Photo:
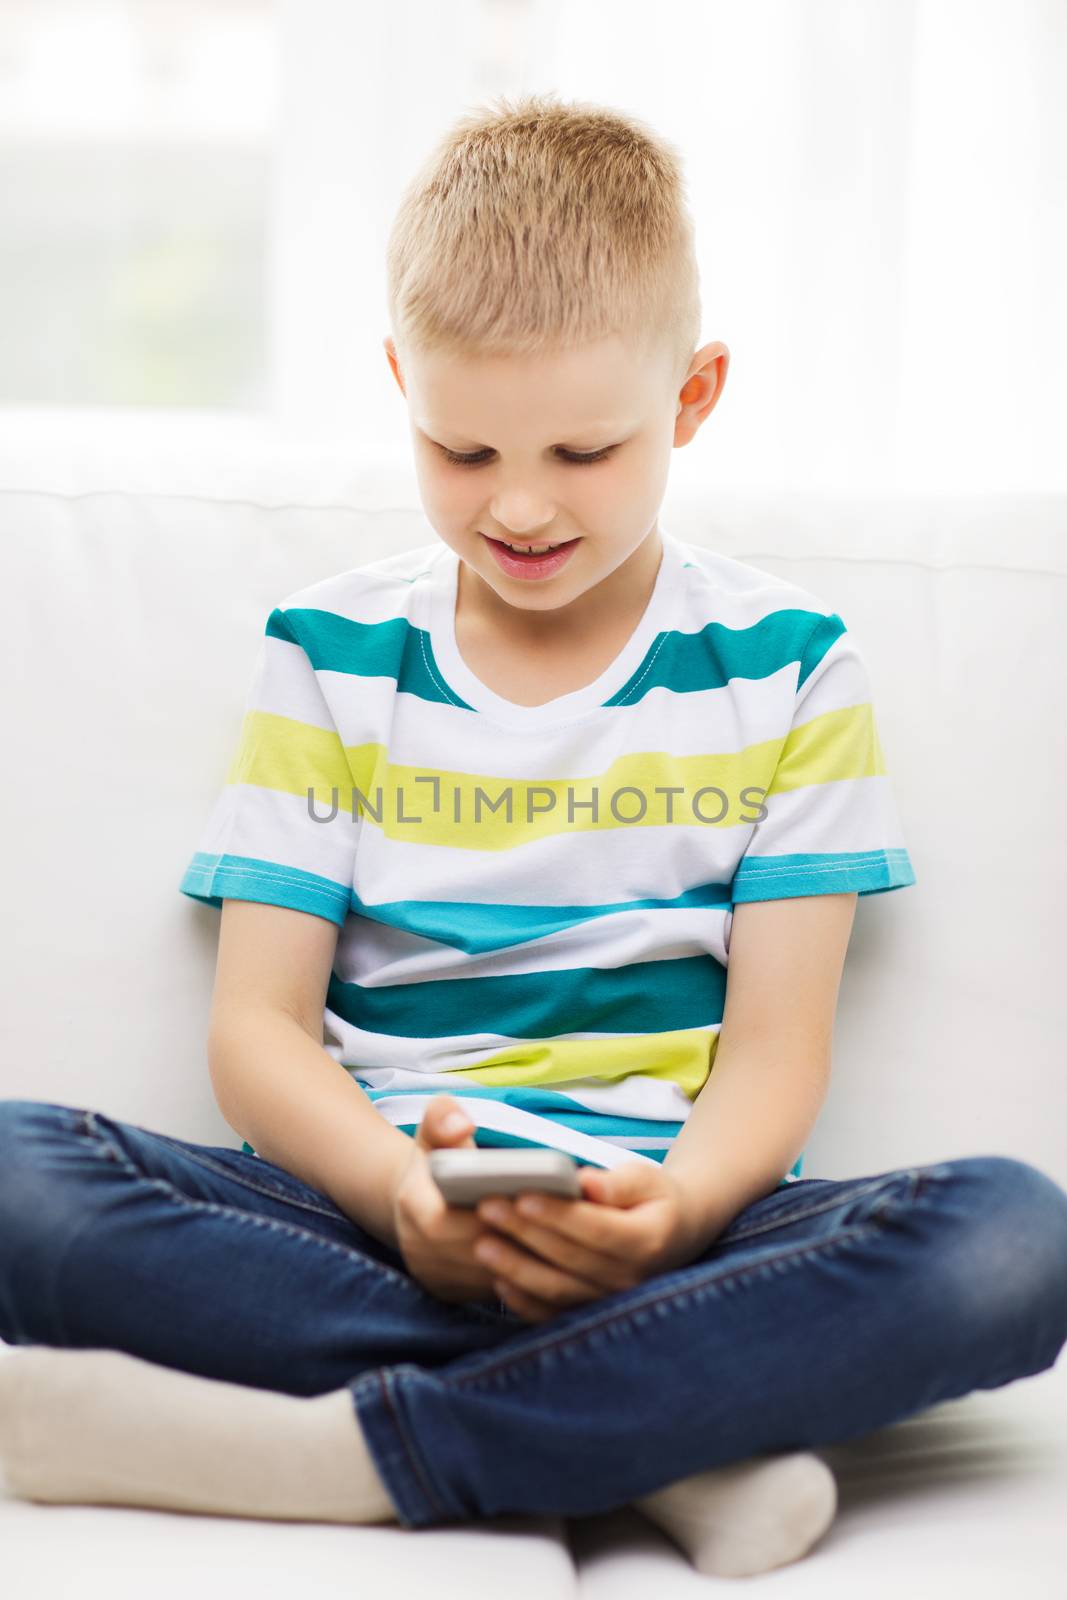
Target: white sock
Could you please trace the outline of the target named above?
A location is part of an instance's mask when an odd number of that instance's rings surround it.
[[[750,1458],[680,1479],[632,1502],[683,1549],[698,1572],[711,1576],[739,1577],[756,1574],[794,1561],[807,1552],[831,1524],[837,1508],[837,1483],[829,1466],[813,1453],[802,1451]]]
[[[396,1512],[370,1456],[347,1388],[308,1398],[192,1375],[110,1349],[86,1350],[33,1345],[6,1353],[0,1364],[0,1451],[9,1492],[30,1500],[154,1506],[183,1511],[245,1517],[337,1522],[395,1522]]]

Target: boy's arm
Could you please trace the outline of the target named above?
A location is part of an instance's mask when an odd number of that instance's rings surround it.
[[[412,1140],[380,1115],[362,1089],[322,1045],[322,1027],[326,995],[339,929],[323,917],[271,904],[223,899],[213,1003],[207,1045],[210,1073],[217,1102],[225,1120],[263,1156],[330,1197],[340,1210],[380,1240],[398,1248],[391,1212],[394,1183],[411,1154]]]
[[[328,1196],[351,1220],[394,1248],[399,1248],[392,1215],[392,1188],[411,1155],[412,1140],[378,1113],[363,1090],[294,1017],[283,1010],[234,1008],[215,1017],[208,1056],[217,1102],[226,1121],[264,1157]]]
[[[733,912],[724,1014],[711,1073],[662,1165],[690,1194],[697,1255],[713,1241],[743,1208],[772,1191],[802,1151],[821,1108],[830,1078],[833,1025],[840,982],[858,896],[852,893],[737,903]]]

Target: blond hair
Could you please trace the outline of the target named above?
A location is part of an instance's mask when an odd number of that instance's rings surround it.
[[[457,355],[535,355],[616,334],[649,347],[664,341],[681,382],[700,333],[701,306],[692,222],[685,204],[681,163],[675,149],[639,120],[602,105],[559,102],[552,94],[529,94],[510,104],[504,97],[461,118],[442,138],[403,194],[387,243],[388,313],[399,352],[438,349]]]

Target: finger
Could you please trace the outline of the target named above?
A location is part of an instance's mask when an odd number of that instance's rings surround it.
[[[415,1143],[422,1149],[475,1147],[472,1121],[453,1095],[439,1093],[431,1100],[416,1129]],[[455,1127],[449,1126],[449,1119],[457,1114],[461,1119],[461,1123]]]
[[[473,1255],[496,1276],[503,1277],[523,1290],[555,1306],[578,1304],[602,1296],[604,1288],[559,1269],[532,1255],[516,1244],[498,1235],[485,1237],[475,1245]]]
[[[645,1160],[628,1160],[609,1170],[584,1168],[579,1178],[583,1193],[592,1200],[622,1208],[630,1207],[654,1196],[661,1190],[662,1171]]]
[[[635,1221],[626,1211],[609,1204],[528,1192],[518,1196],[514,1207],[516,1221],[555,1231],[579,1245],[603,1255],[626,1261],[631,1255],[636,1236]]]
[[[600,1295],[584,1295],[580,1300],[576,1298],[563,1303],[547,1299],[535,1293],[527,1286],[519,1284],[513,1277],[503,1274],[492,1278],[493,1287],[499,1297],[512,1309],[516,1310],[528,1320],[543,1321],[576,1304],[589,1304]]]
[[[629,1262],[618,1256],[594,1249],[554,1229],[536,1224],[522,1217],[515,1208],[499,1198],[479,1205],[479,1219],[495,1230],[515,1240],[534,1255],[578,1278],[587,1280],[602,1288],[619,1288],[632,1282]]]
[[[534,1323],[540,1323],[549,1320],[560,1308],[548,1304],[525,1292],[506,1280],[496,1278],[492,1283],[497,1295],[511,1309],[528,1321]]]

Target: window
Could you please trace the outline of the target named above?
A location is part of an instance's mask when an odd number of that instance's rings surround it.
[[[270,0],[0,0],[0,350],[0,405],[202,407],[261,410],[267,402],[268,348],[265,261],[277,111],[276,21]]]

